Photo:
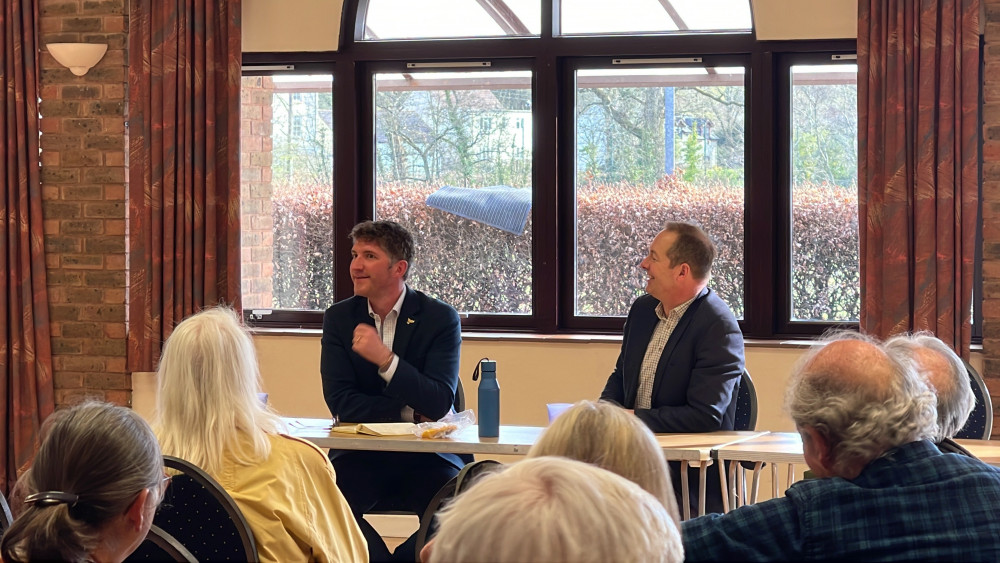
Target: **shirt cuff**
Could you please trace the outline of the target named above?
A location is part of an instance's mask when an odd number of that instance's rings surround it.
[[[387,383],[391,382],[399,362],[399,359],[397,355],[393,354],[393,358],[388,367],[384,370],[379,370],[378,372],[379,376],[383,378]]]
[[[402,421],[407,422],[415,422],[414,409],[409,406],[404,406],[401,410],[401,415]]]

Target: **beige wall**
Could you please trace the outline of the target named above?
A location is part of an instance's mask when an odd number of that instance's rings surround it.
[[[539,341],[515,341],[466,337],[462,349],[460,376],[466,390],[468,408],[476,408],[476,383],[471,381],[471,375],[477,361],[486,356],[498,362],[498,378],[501,388],[501,423],[512,425],[543,425],[547,424],[546,403],[597,398],[616,359],[620,344],[618,339],[600,339],[593,341],[543,339]],[[259,334],[255,336],[266,391],[270,393],[271,404],[281,413],[289,416],[330,417],[323,398],[319,374],[320,338],[318,334],[306,336],[278,336]],[[747,366],[757,387],[759,403],[758,430],[791,431],[795,428],[781,408],[785,383],[792,366],[803,351],[801,347],[775,344],[767,346],[750,345],[747,349]],[[982,358],[976,353],[972,364],[981,370]]]
[[[343,4],[343,0],[242,0],[242,36],[244,52],[321,52],[338,50]]]

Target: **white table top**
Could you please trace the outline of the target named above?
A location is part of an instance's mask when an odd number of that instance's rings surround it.
[[[400,436],[371,436],[356,434],[331,433],[331,420],[317,419],[286,419],[291,435],[310,441],[319,447],[346,450],[417,452],[500,455],[525,455],[545,428],[539,427],[513,426],[501,426],[498,438],[479,438],[478,433],[478,426],[471,426],[448,438],[423,439],[414,435]]]
[[[725,445],[715,450],[714,455],[718,460],[735,460],[755,462],[788,463],[804,463],[801,436],[795,432],[771,432],[739,442]]]
[[[290,434],[309,441],[320,447],[347,450],[392,451],[500,455],[526,455],[545,428],[528,426],[501,426],[499,438],[479,438],[477,426],[471,426],[448,438],[438,439],[423,439],[412,435],[402,436],[372,436],[331,432],[331,419],[285,418]],[[708,433],[690,434],[657,434],[656,438],[668,460],[687,461],[705,461],[711,459],[711,452],[720,446],[753,438],[762,435],[767,432],[721,431]]]

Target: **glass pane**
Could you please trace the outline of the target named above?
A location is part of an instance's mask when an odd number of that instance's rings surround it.
[[[275,75],[243,77],[241,95],[241,154],[242,288],[244,309],[265,308],[323,310],[334,302],[334,286],[332,230],[333,218],[333,162],[332,75]]]
[[[561,34],[567,35],[626,33],[685,33],[715,31],[750,31],[752,26],[749,0],[621,0],[614,2],[603,0],[561,0]]]
[[[370,0],[365,18],[364,40],[452,38],[522,36],[538,36],[540,32],[541,2],[536,0]]]
[[[710,285],[729,305],[739,319],[743,316],[745,78],[743,68],[669,68],[665,69],[579,70],[576,75],[576,316],[625,316],[632,301],[644,292],[646,274],[639,266],[654,236],[672,219],[697,224],[715,241],[718,251]]]
[[[375,120],[376,218],[398,221],[413,232],[418,249],[408,282],[413,287],[448,302],[462,313],[531,314],[531,191],[532,127],[530,71],[464,73],[375,74]]]
[[[841,321],[859,321],[860,301],[857,160],[858,143],[857,88],[857,65],[831,65],[817,66],[792,66],[792,72],[792,260],[792,320]]]

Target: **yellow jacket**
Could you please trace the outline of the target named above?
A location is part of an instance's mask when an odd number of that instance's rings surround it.
[[[345,499],[337,486],[334,470],[326,455],[311,443],[284,435],[269,435],[272,453],[266,460],[251,466],[238,464],[228,454],[224,460],[223,470],[217,479],[237,503],[252,529],[261,562],[368,562],[367,545]]]

